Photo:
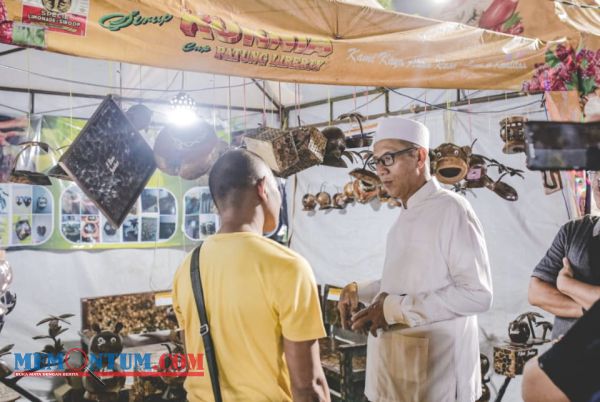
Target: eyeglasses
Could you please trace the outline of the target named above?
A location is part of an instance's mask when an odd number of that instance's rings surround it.
[[[369,162],[368,161],[368,165],[371,169],[375,169],[380,164],[386,167],[392,166],[395,162],[395,157],[400,155],[411,151],[417,149],[417,147],[411,147],[405,149],[394,152],[388,152],[384,154],[378,158],[373,156]]]

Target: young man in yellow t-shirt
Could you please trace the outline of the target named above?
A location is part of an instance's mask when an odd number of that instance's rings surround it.
[[[281,197],[273,174],[259,156],[244,150],[234,150],[226,153],[214,164],[209,177],[210,190],[220,215],[222,225],[218,233],[208,238],[203,244],[200,255],[200,270],[208,319],[216,354],[221,389],[224,401],[330,401],[329,391],[321,365],[317,340],[325,335],[314,276],[307,261],[300,255],[261,235],[275,229],[278,225]],[[176,272],[173,287],[173,304],[180,327],[184,329],[186,353],[204,353],[204,347],[200,333],[200,325],[190,279],[190,253]],[[204,377],[188,377],[185,382],[188,400],[192,402],[214,400],[209,374],[207,369]]]

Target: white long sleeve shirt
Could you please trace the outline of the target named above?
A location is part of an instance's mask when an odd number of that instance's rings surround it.
[[[366,394],[371,402],[474,402],[481,393],[477,314],[489,310],[492,300],[492,282],[486,246],[480,223],[469,203],[461,196],[441,188],[433,178],[412,196],[388,234],[382,280],[368,284],[359,284],[360,300],[369,301],[381,291],[389,294],[384,303],[384,315],[388,324],[397,324],[387,331],[379,331],[378,337],[368,336]]]

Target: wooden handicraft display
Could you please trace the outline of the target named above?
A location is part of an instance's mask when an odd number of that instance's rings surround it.
[[[81,189],[94,203],[113,226],[119,227],[143,190],[156,168],[153,151],[112,98],[108,95],[58,162],[60,166],[78,185]]]

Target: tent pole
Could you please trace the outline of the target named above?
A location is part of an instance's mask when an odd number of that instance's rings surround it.
[[[333,101],[330,100],[329,103],[329,122],[333,122],[335,120],[334,117],[334,105]]]
[[[29,105],[29,114],[32,115],[35,113],[35,94],[34,92],[30,92],[29,95],[30,100]]]
[[[29,89],[12,87],[0,86],[0,92],[7,92],[28,93],[42,95],[59,96],[68,97],[70,96],[78,98],[95,99],[105,99],[104,95],[80,93],[73,92],[73,93],[57,91],[34,89]],[[162,104],[169,105],[168,101],[153,99],[149,99],[133,97],[124,97],[120,99],[126,102],[139,103]],[[215,105],[207,103],[197,103],[197,107],[204,107],[209,108],[213,107],[216,109],[227,109],[228,105]],[[253,108],[247,107],[246,110],[252,112],[263,113],[263,108]],[[244,108],[240,106],[231,106],[231,110],[244,110]],[[277,112],[277,110],[268,109],[267,112]]]
[[[283,107],[281,116],[280,125],[281,129],[287,129],[289,126],[289,119],[290,109],[284,108]]]
[[[388,114],[390,113],[390,106],[389,91],[387,90],[386,89],[384,93],[385,103],[385,113]]]
[[[0,57],[3,56],[14,53],[19,52],[27,49],[25,48],[20,47],[16,48],[8,50],[1,52],[0,53]]]
[[[300,109],[312,107],[321,105],[326,104],[330,102],[336,102],[344,100],[353,99],[355,94],[349,94],[347,95],[343,95],[335,97],[330,100],[326,99],[315,101],[313,101],[298,105],[298,107],[295,105],[290,106],[286,106],[285,109],[291,110],[296,108]],[[387,89],[380,87],[369,91],[364,94],[368,95],[379,94],[385,92]]]
[[[444,109],[450,107],[457,107],[481,103],[485,103],[516,98],[527,96],[531,94],[520,92],[510,92],[512,93],[502,94],[462,100],[449,103],[441,103],[436,105],[426,106],[419,106],[413,109],[406,109],[390,112],[386,112],[368,116],[371,121],[381,117],[418,113],[428,110],[429,111],[433,109]],[[309,124],[308,127],[320,127],[329,125],[329,122],[321,122],[319,123]],[[330,123],[337,124],[347,122],[347,120],[335,120]]]
[[[256,79],[252,78],[252,81],[267,98],[277,110],[280,110],[282,107],[279,102],[277,102],[274,98],[266,89],[266,88],[261,85]]]

